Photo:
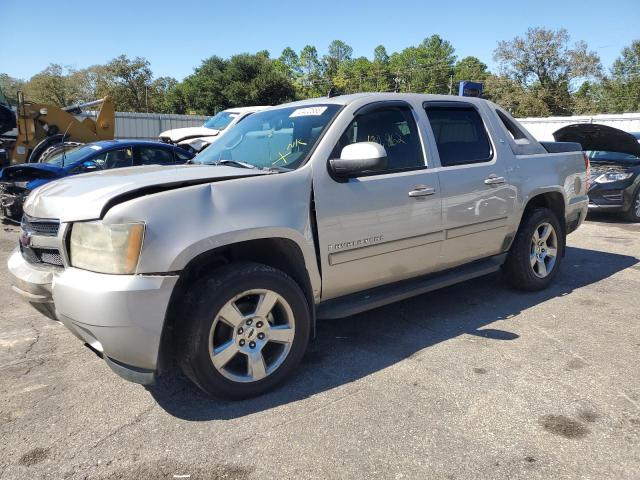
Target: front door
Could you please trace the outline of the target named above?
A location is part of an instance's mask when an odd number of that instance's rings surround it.
[[[314,181],[315,200],[323,282],[322,300],[328,299],[436,270],[440,262],[440,249],[444,235],[441,216],[441,197],[437,171],[426,168],[423,148],[413,112],[409,105],[400,105],[396,102],[392,106],[383,104],[356,116],[333,149],[331,157],[336,159],[346,145],[357,142],[374,141],[384,146],[387,153],[388,165],[386,170],[367,174],[341,182],[325,177],[326,171],[314,172],[314,176],[323,175],[322,181]]]
[[[425,108],[437,147],[441,165],[439,172],[443,209],[443,220],[446,236],[442,249],[443,267],[449,267],[504,252],[508,222],[514,210],[516,196],[514,187],[509,184],[506,159],[494,149],[480,114],[472,104],[460,102],[426,102]]]

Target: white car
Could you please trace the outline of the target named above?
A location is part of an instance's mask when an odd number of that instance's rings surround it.
[[[218,113],[209,119],[200,127],[192,127],[173,129],[162,132],[158,137],[162,142],[174,144],[194,153],[198,153],[203,150],[213,142],[222,131],[230,128],[244,118],[251,114],[268,108],[268,106],[252,106],[227,109]]]

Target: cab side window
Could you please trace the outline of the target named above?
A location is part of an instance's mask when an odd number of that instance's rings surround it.
[[[377,174],[423,167],[425,166],[420,140],[416,124],[411,111],[408,107],[384,107],[356,116],[336,145],[330,158],[339,158],[342,150],[345,146],[359,142],[377,142],[386,149],[388,164],[386,170]]]
[[[171,151],[166,149],[154,147],[138,147],[138,153],[140,161],[140,165],[152,165],[156,164],[163,165],[170,165],[175,163],[173,155]]]
[[[472,106],[466,107],[445,107],[437,106],[433,107],[427,106],[426,111],[436,142],[442,167],[488,162],[493,158],[491,145],[485,128],[479,113]]]

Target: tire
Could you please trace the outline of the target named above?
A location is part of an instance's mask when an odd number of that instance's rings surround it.
[[[627,220],[633,222],[640,222],[640,188],[638,188],[634,196],[629,209],[624,215]]]
[[[241,399],[253,397],[269,391],[288,377],[302,359],[308,344],[311,327],[311,314],[305,295],[296,282],[283,272],[262,264],[244,262],[226,265],[199,279],[184,299],[184,327],[180,333],[178,362],[184,373],[199,387],[210,395],[228,399]]]
[[[49,147],[45,150],[42,153],[37,160],[38,163],[42,163],[46,161],[49,157],[63,152],[64,151],[68,151],[85,144],[78,142],[63,142]]]
[[[45,138],[39,142],[29,154],[27,158],[27,163],[39,163],[41,155],[50,147],[63,143],[66,137],[62,134],[55,134]]]
[[[538,291],[547,288],[556,276],[560,266],[565,246],[565,237],[564,232],[556,215],[552,210],[545,208],[537,208],[525,213],[505,263],[503,269],[510,284],[517,289],[527,291]],[[551,226],[551,231],[545,228]]]

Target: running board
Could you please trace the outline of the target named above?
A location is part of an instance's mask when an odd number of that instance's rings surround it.
[[[388,285],[386,285],[336,298],[320,303],[317,308],[317,319],[333,319],[346,317],[379,307],[462,282],[498,271],[508,255],[504,253],[455,268]]]

